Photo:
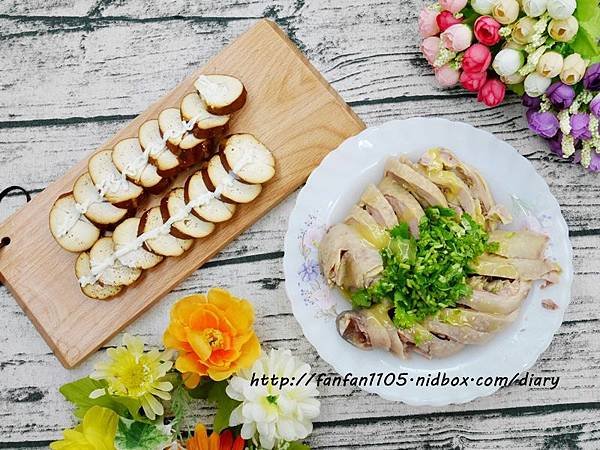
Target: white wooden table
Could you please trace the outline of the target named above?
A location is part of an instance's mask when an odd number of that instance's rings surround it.
[[[600,178],[549,156],[544,145],[527,130],[519,101],[512,97],[499,108],[486,109],[461,90],[439,90],[417,47],[416,17],[422,2],[391,0],[235,0],[179,0],[155,2],[148,0],[0,0],[0,189],[16,183],[35,194],[60,175],[249,26],[259,17],[272,18],[284,29],[369,126],[395,118],[438,116],[464,121],[487,130],[508,141],[534,164],[558,199],[568,223],[574,249],[576,271],[573,298],[563,324],[552,343],[531,371],[562,377],[555,391],[511,387],[465,405],[437,408],[416,408],[387,401],[353,388],[321,388],[322,411],[309,442],[313,448],[538,448],[551,449],[600,448],[600,262]],[[284,293],[282,268],[283,238],[295,196],[281,204],[127,330],[159,346],[171,304],[182,295],[220,285],[252,300],[258,313],[256,328],[263,345],[290,348],[319,371],[333,372],[301,334]],[[103,354],[97,354],[75,371],[64,370],[4,286],[0,288],[0,449],[44,448],[72,423],[71,408],[56,390],[63,383],[85,375]],[[23,205],[25,196],[15,194],[0,204],[0,221]],[[211,408],[199,404],[196,418],[210,424]]]

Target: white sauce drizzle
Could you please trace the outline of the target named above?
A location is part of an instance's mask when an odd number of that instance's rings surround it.
[[[157,159],[168,149],[167,142],[171,139],[182,139],[186,133],[191,131],[199,120],[205,118],[202,114],[198,114],[187,121],[181,121],[181,125],[177,130],[177,127],[167,130],[163,135],[161,141],[154,142],[145,149],[141,155],[125,167],[123,172],[119,172],[119,176],[113,174],[108,178],[104,179],[101,184],[97,187],[97,197],[82,203],[75,203],[75,209],[78,214],[68,214],[69,218],[60,228],[58,232],[58,237],[64,237],[76,224],[85,214],[93,204],[106,202],[105,197],[107,193],[115,194],[128,188],[127,176],[137,179],[145,168],[151,156]]]
[[[193,199],[160,226],[153,229],[142,234],[129,244],[124,246],[100,263],[90,267],[91,271],[90,274],[79,277],[79,282],[82,287],[95,283],[104,271],[109,268],[118,260],[120,261],[125,255],[140,248],[146,241],[169,233],[173,224],[184,219],[191,213],[194,208],[204,206],[214,199],[218,199],[221,195],[226,187],[230,187],[237,178],[236,174],[253,160],[245,153],[236,166],[223,178],[222,183],[215,187],[215,191],[203,194]]]

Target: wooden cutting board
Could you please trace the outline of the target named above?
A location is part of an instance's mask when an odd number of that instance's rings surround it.
[[[342,141],[364,129],[364,124],[288,38],[273,22],[261,20],[167,95],[156,102],[90,155],[101,149],[110,148],[119,140],[136,136],[141,123],[156,117],[163,108],[177,106],[185,94],[194,91],[193,82],[202,73],[221,73],[234,75],[243,81],[248,91],[248,100],[244,108],[234,116],[230,132],[251,132],[274,152],[277,173],[254,202],[240,206],[231,220],[217,226],[216,231],[205,239],[198,240],[190,251],[178,258],[168,258],[156,267],[145,272],[140,281],[110,301],[93,301],[82,294],[74,273],[74,262],[77,255],[66,252],[55,243],[48,229],[48,216],[51,205],[60,194],[71,190],[75,179],[86,170],[87,160],[82,161],[0,225],[0,238],[9,237],[11,243],[0,249],[0,278],[7,286],[64,366],[68,368],[75,366],[137,317],[283,199],[299,187],[327,153],[338,146]],[[158,202],[158,198],[150,198],[144,207]],[[181,180],[175,180],[173,186],[181,186]]]

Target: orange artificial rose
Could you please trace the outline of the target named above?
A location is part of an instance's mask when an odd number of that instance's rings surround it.
[[[261,351],[259,341],[253,330],[254,312],[251,304],[246,300],[239,299],[222,289],[212,288],[207,295],[197,294],[182,298],[172,307],[169,325],[163,336],[165,347],[178,350],[179,354],[174,367],[182,373],[186,386],[195,387],[203,376],[207,376],[216,381],[224,380],[240,369],[250,367],[259,356]]]

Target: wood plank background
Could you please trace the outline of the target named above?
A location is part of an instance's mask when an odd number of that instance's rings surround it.
[[[530,159],[549,184],[569,224],[575,255],[575,280],[572,302],[559,333],[531,371],[561,377],[558,389],[545,390],[511,387],[465,405],[436,408],[416,408],[387,401],[352,388],[321,388],[322,412],[309,443],[315,448],[431,448],[482,449],[533,448],[556,449],[600,448],[600,306],[597,302],[600,282],[600,178],[549,156],[544,145],[527,130],[518,101],[513,97],[500,108],[484,109],[462,90],[439,90],[417,47],[416,17],[422,1],[370,0],[348,0],[218,0],[154,2],[147,0],[0,0],[0,173],[0,188],[16,183],[36,194],[148,106],[260,17],[272,18],[282,27],[369,126],[394,118],[439,116],[467,122],[499,135]],[[257,331],[264,345],[289,348],[320,371],[333,372],[306,341],[291,313],[283,288],[282,258],[283,238],[294,199],[294,194],[240,237],[127,330],[159,346],[170,306],[179,296],[220,285],[252,300],[257,312]],[[58,385],[86,374],[102,354],[72,372],[63,369],[4,287],[0,289],[0,449],[44,448],[72,423],[71,409],[57,392]],[[13,195],[0,204],[1,221],[25,202],[23,195]],[[211,409],[199,404],[196,418],[210,421]]]

